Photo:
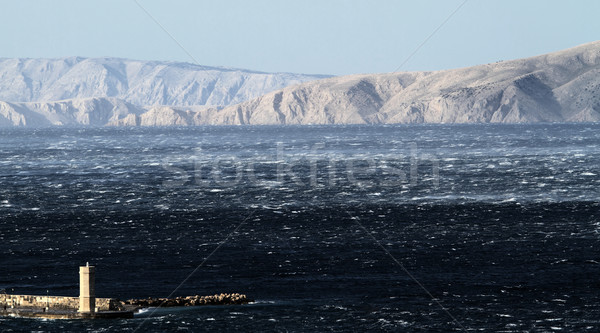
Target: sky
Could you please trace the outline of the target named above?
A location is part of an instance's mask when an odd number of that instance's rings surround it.
[[[181,61],[210,66],[241,68],[269,72],[286,72],[338,75],[403,71],[424,71],[455,68],[538,55],[571,47],[600,39],[600,1],[594,0],[414,0],[307,0],[299,1],[277,0],[84,0],[0,0],[0,58],[53,58],[70,56],[99,57],[107,56],[133,59]]]

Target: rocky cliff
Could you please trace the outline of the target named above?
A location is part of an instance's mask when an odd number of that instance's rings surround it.
[[[0,101],[0,126],[32,126],[36,127],[58,125],[67,125],[72,126],[83,125],[102,126],[106,124],[131,115],[141,114],[147,111],[147,108],[139,107],[119,99],[113,98],[91,98],[89,99],[80,99],[50,102],[12,103]]]

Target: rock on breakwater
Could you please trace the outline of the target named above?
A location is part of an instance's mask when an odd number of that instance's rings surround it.
[[[201,296],[197,295],[193,296],[178,297],[172,298],[158,298],[136,299],[130,299],[123,302],[124,307],[173,307],[190,306],[213,305],[237,305],[251,303],[254,301],[250,299],[244,294],[234,293],[228,294],[223,293],[207,296]]]

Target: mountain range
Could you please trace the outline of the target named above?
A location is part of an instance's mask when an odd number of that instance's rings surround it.
[[[288,73],[267,73],[247,70],[202,66],[181,62],[143,61],[113,58],[95,58],[69,57],[56,59],[0,59],[0,125],[29,126],[68,125],[89,125],[100,126],[129,115],[141,114],[153,106],[163,105],[176,106],[193,106],[192,110],[207,105],[220,107],[248,100],[287,86],[327,77],[326,75],[308,75]]]
[[[110,58],[90,59],[83,58],[45,59],[0,59],[0,101],[0,125],[19,126],[70,125],[159,126],[182,125],[329,124],[454,123],[600,122],[600,42],[593,42],[569,49],[534,57],[441,71],[350,75],[334,77],[281,73],[274,74],[200,66],[182,63],[136,61]]]

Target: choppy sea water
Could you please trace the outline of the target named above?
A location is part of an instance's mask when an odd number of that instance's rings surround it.
[[[251,305],[150,310],[128,320],[73,321],[0,318],[0,331],[88,331],[92,332],[239,331],[496,331],[500,332],[549,331],[598,331],[600,327],[600,169],[600,124],[549,124],[540,125],[467,125],[149,128],[94,128],[0,129],[0,288],[15,293],[78,296],[78,266],[89,262],[97,267],[96,296],[123,298],[168,296],[241,292],[257,301]]]

